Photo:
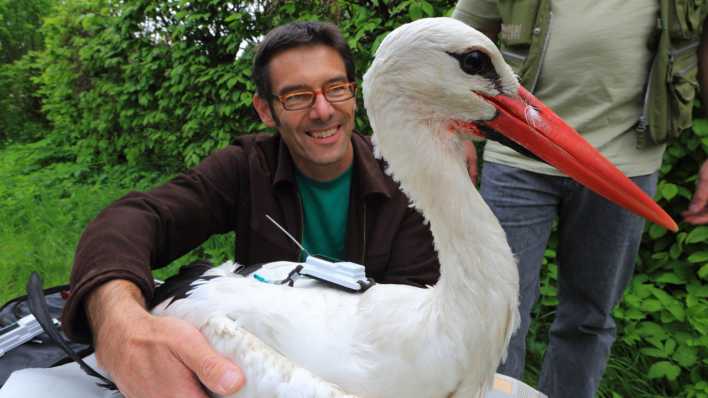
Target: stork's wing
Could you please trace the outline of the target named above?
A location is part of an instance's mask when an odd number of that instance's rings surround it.
[[[336,386],[317,377],[307,370],[297,365],[267,345],[254,335],[237,326],[235,321],[224,315],[214,315],[206,323],[200,330],[215,349],[240,365],[244,373],[246,381],[244,388],[231,397],[270,397],[283,398],[296,396],[301,397],[324,398],[356,398],[345,393]]]

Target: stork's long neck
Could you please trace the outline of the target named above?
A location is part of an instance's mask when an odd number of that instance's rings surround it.
[[[466,167],[465,157],[460,144],[447,130],[443,120],[417,120],[408,103],[382,102],[380,106],[366,107],[375,132],[374,137],[378,150],[388,162],[395,178],[414,204],[429,222],[441,265],[441,274],[429,302],[430,309],[436,316],[445,318],[443,324],[460,328],[459,335],[468,336],[466,326],[476,330],[481,327],[477,316],[496,316],[489,311],[505,311],[509,308],[499,308],[501,303],[512,302],[515,306],[518,282],[514,260],[500,225],[471,182]],[[392,115],[407,115],[407,119],[397,119]],[[470,317],[475,318],[470,326]]]

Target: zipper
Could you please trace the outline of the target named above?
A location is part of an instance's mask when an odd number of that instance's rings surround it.
[[[298,204],[300,229],[298,238],[298,242],[303,242],[304,234],[304,213],[302,199],[299,190],[296,190],[297,198],[298,198],[297,203]],[[301,250],[299,250],[295,262],[299,262],[301,259],[303,254]]]
[[[367,207],[366,204],[366,200],[364,200],[363,207],[362,238],[363,244],[360,264],[365,265],[364,260],[365,262],[366,248],[367,244],[366,235],[366,219],[367,221],[366,212]]]
[[[644,95],[642,111],[640,115],[638,123],[635,129],[640,133],[644,133],[647,129],[648,125],[647,116],[648,112],[649,100],[651,92],[651,82],[655,73],[655,62],[652,62],[652,65],[650,69],[646,85],[646,89]],[[658,57],[657,53],[654,57]]]

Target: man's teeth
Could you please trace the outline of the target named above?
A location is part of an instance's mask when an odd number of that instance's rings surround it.
[[[311,137],[319,139],[326,138],[333,135],[337,132],[337,128],[333,128],[331,129],[320,131],[311,131],[307,133],[311,136]]]

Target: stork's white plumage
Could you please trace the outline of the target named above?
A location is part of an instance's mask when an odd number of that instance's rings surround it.
[[[424,289],[400,285],[376,285],[362,294],[352,294],[319,285],[303,288],[272,285],[233,275],[229,265],[208,273],[221,276],[194,287],[186,299],[160,305],[153,312],[185,319],[201,329],[213,346],[243,367],[247,383],[237,396],[250,397],[297,396],[344,396],[344,392],[360,397],[478,397],[489,385],[517,322],[518,277],[515,262],[500,225],[469,180],[462,140],[504,128],[520,145],[535,146],[519,136],[517,123],[523,123],[549,141],[557,140],[561,132],[549,124],[563,122],[543,117],[551,113],[544,107],[527,107],[524,101],[536,101],[521,88],[492,42],[480,33],[449,17],[415,21],[396,29],[382,43],[364,79],[364,101],[374,133],[377,154],[387,159],[392,175],[429,222],[441,264],[441,276],[436,286]],[[612,197],[614,191],[630,190],[623,198],[642,195],[623,183],[627,179],[615,170],[601,170],[602,177],[585,177],[583,155],[599,162],[587,143],[564,141],[560,144],[541,142],[540,156],[560,168],[570,162],[570,175]],[[519,103],[524,104],[514,119],[506,109]],[[612,181],[605,189],[605,171],[623,182]],[[641,198],[642,208],[648,208],[646,195]]]

